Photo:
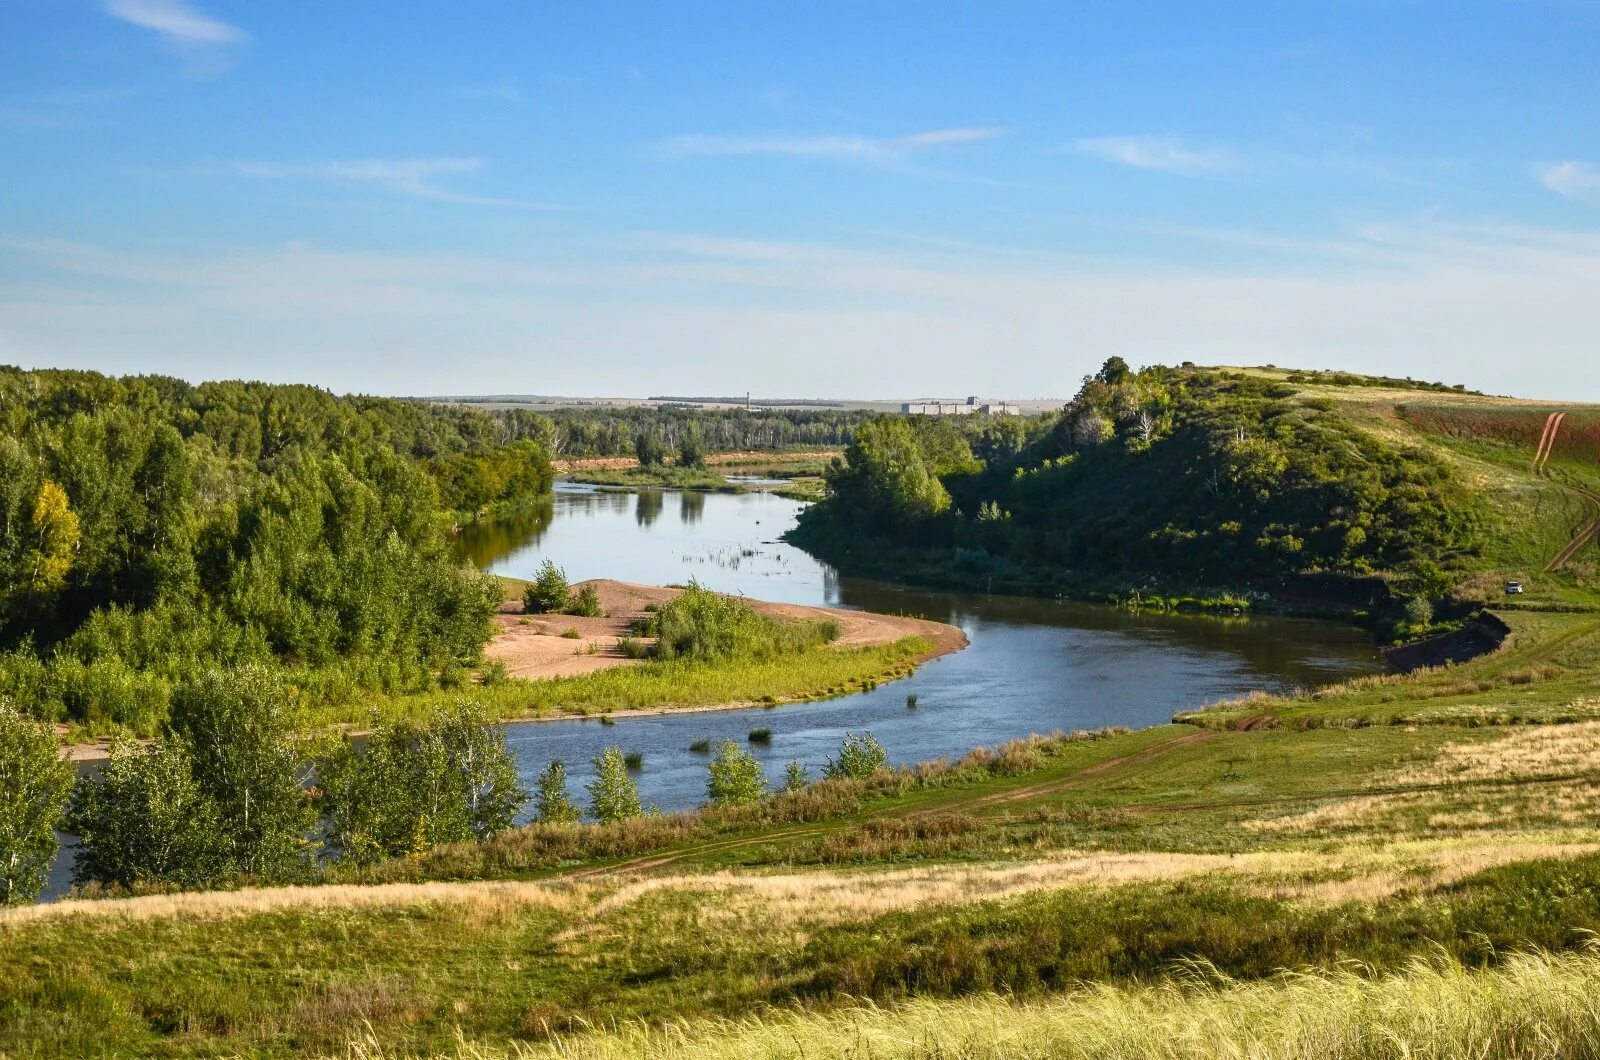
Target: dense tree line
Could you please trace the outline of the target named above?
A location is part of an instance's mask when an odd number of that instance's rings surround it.
[[[493,414],[513,437],[536,441],[556,457],[635,456],[642,439],[652,452],[680,454],[687,448],[707,452],[783,449],[797,447],[841,447],[850,441],[856,426],[873,418],[873,413],[861,410],[827,409],[781,410],[774,409],[730,410],[657,406],[625,407],[599,406],[557,409],[543,412],[522,409],[496,410]]]
[[[1159,573],[1183,579],[1232,580],[1311,572],[1354,574],[1400,572],[1422,593],[1439,589],[1442,569],[1471,547],[1473,532],[1459,486],[1442,463],[1425,452],[1397,447],[1345,419],[1328,400],[1301,398],[1293,386],[1235,372],[1153,367],[1136,374],[1114,357],[1043,432],[1010,457],[989,452],[981,459],[963,435],[944,424],[882,418],[859,427],[853,443],[828,474],[830,497],[804,515],[798,538],[827,552],[860,535],[904,545],[942,549],[977,566],[1007,564],[1057,572]]]
[[[174,689],[208,666],[264,663],[292,669],[303,692],[332,699],[363,689],[427,688],[438,673],[476,657],[487,638],[498,585],[455,562],[448,546],[449,512],[548,492],[552,475],[542,447],[512,438],[504,422],[477,410],[371,398],[340,398],[310,387],[231,382],[194,385],[162,377],[113,378],[90,372],[0,370],[0,693],[36,717],[153,732],[165,717]]]

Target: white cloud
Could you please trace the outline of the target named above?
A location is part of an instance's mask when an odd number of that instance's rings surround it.
[[[1567,198],[1581,200],[1600,200],[1600,165],[1584,161],[1569,160],[1558,163],[1547,164],[1537,168],[1537,174],[1545,187]]]
[[[661,145],[671,153],[710,155],[772,155],[885,162],[901,158],[914,153],[957,145],[987,141],[1004,135],[1004,129],[992,126],[944,128],[922,131],[903,136],[883,138],[829,135],[804,137],[753,137],[692,134],[669,139]]]
[[[547,204],[461,193],[439,186],[437,178],[454,175],[479,173],[483,167],[483,159],[474,157],[436,157],[417,159],[376,159],[306,163],[238,162],[231,167],[233,173],[250,178],[274,180],[309,180],[380,187],[395,193],[428,200],[466,204],[550,208]]]
[[[1600,274],[1600,233],[1535,228],[1450,226],[1405,222],[1331,235],[1330,242],[1371,249],[1367,255],[1310,251],[1292,267],[1136,264],[1121,261],[1041,261],[956,248],[905,249],[902,241],[870,248],[685,234],[645,235],[567,255],[375,254],[298,245],[163,253],[0,237],[0,319],[0,360],[123,371],[162,371],[194,378],[264,374],[369,393],[505,392],[636,393],[729,382],[774,393],[816,393],[816,380],[834,380],[832,396],[905,396],[908,378],[922,391],[992,392],[1020,397],[1064,395],[1112,352],[1137,362],[1278,363],[1407,374],[1520,395],[1600,400],[1600,382],[1580,370],[1600,324],[1593,279]]]
[[[1138,168],[1181,174],[1212,174],[1236,168],[1238,161],[1230,152],[1217,148],[1199,148],[1190,146],[1175,138],[1144,136],[1083,137],[1073,141],[1072,146],[1076,151],[1107,161]]]
[[[247,39],[246,33],[236,27],[200,12],[184,0],[105,0],[105,10],[114,17],[137,26],[155,31],[171,43],[190,45],[212,45],[241,43]]]

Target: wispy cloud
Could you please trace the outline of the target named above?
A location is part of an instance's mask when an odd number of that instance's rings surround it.
[[[767,155],[876,162],[891,162],[922,152],[997,139],[1006,131],[996,126],[968,126],[933,129],[896,137],[871,137],[828,135],[800,137],[759,137],[692,134],[670,138],[661,145],[666,151],[676,154],[709,155]]]
[[[453,203],[547,209],[555,207],[542,203],[461,193],[439,185],[440,178],[456,175],[479,173],[483,168],[483,159],[475,157],[437,157],[416,159],[375,159],[302,163],[258,162],[240,162],[232,164],[231,171],[243,177],[271,180],[306,180],[375,187],[414,198]]]
[[[1578,200],[1600,200],[1600,165],[1583,161],[1569,160],[1540,166],[1536,171],[1541,182],[1549,189],[1566,198]]]
[[[105,10],[112,16],[134,25],[154,31],[170,43],[185,45],[216,45],[241,43],[249,38],[239,28],[200,12],[184,0],[105,0]]]
[[[42,129],[73,128],[97,124],[102,109],[126,96],[126,92],[107,90],[69,90],[42,92],[0,100],[0,125]]]
[[[1078,152],[1111,162],[1137,168],[1192,175],[1213,174],[1237,168],[1238,160],[1233,154],[1220,148],[1191,146],[1176,138],[1148,136],[1110,136],[1081,138],[1072,142],[1072,148]]]

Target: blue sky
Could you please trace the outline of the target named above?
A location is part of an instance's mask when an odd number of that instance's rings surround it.
[[[641,3],[0,0],[0,362],[319,383],[337,390],[385,393],[744,393],[863,397],[985,393],[1016,397],[1066,396],[1104,358],[1342,367],[1461,382],[1495,392],[1600,399],[1600,3]]]

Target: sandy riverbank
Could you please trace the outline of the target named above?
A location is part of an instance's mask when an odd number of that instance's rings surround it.
[[[497,617],[500,629],[485,651],[487,659],[505,664],[509,676],[526,679],[569,676],[622,665],[639,665],[622,653],[619,644],[634,623],[645,616],[647,605],[666,603],[680,594],[677,589],[601,579],[574,586],[594,585],[605,617],[590,618],[562,615],[524,615],[520,602],[508,600]],[[841,632],[833,647],[850,648],[889,644],[911,636],[926,639],[933,648],[920,662],[964,648],[968,641],[960,628],[928,620],[858,611],[747,600],[756,610],[771,617],[790,620],[829,619],[837,623]]]

